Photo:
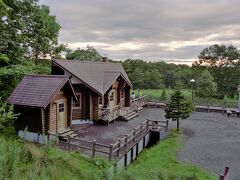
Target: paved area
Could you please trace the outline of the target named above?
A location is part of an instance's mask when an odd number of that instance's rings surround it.
[[[226,114],[216,113],[194,112],[191,117],[181,122],[180,125],[184,130],[186,140],[184,146],[177,155],[179,160],[187,163],[194,164],[218,174],[222,173],[225,166],[230,166],[230,179],[239,180],[240,174],[240,119],[235,116],[227,117]],[[95,139],[99,142],[104,143],[111,143],[124,135],[129,133],[141,123],[147,119],[160,120],[165,120],[164,111],[159,108],[144,108],[144,109],[139,116],[128,122],[116,121],[108,126],[100,125],[74,125],[74,129],[80,129],[80,137],[86,139],[91,140]],[[170,127],[175,127],[175,123],[170,123]]]
[[[189,163],[198,165],[204,168],[204,169],[208,169],[218,174],[222,173],[225,166],[230,166],[230,179],[236,180],[240,180],[240,118],[237,118],[236,115],[227,118],[226,114],[216,113],[207,113],[195,112],[189,119],[182,121],[181,125],[184,129],[186,140],[185,144],[183,148],[178,154],[178,158],[182,161]]]
[[[124,135],[128,134],[133,131],[133,129],[140,125],[140,123],[146,121],[147,119],[158,120],[165,120],[165,118],[161,109],[155,108],[144,108],[142,112],[140,112],[138,116],[131,120],[127,122],[125,121],[116,121],[109,124],[109,126],[105,125],[86,124],[82,125],[73,125],[72,129],[79,131],[79,136],[81,139],[92,140],[96,139],[95,140],[100,143],[109,144],[114,142],[119,138],[124,137]]]

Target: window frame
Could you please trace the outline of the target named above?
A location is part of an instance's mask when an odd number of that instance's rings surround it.
[[[82,99],[82,94],[80,93],[76,93],[76,96],[78,100],[77,105],[76,107],[76,101],[73,101],[73,107],[71,108],[76,109],[81,109],[82,107],[81,103]]]

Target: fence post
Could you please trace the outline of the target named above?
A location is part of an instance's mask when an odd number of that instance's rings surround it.
[[[136,129],[134,127],[133,136],[133,142],[135,142]]]
[[[93,140],[92,145],[92,158],[96,157],[95,156],[96,146],[96,140]]]
[[[70,151],[70,145],[71,137],[69,135],[68,140],[68,151]]]
[[[168,119],[166,122],[165,132],[167,132],[168,131],[169,121]]]
[[[149,128],[149,120],[147,118],[147,131]]]
[[[117,155],[119,158],[120,153],[121,143],[121,139],[118,139],[118,148]]]
[[[224,180],[225,176],[224,178],[224,175],[220,174],[222,175],[219,175],[219,180]]]
[[[128,136],[129,135],[125,135],[125,153],[127,149]]]
[[[113,144],[111,144],[110,147],[109,160],[113,159],[112,158],[113,148]]]
[[[225,177],[228,173],[229,169],[229,167],[225,167],[224,175]]]

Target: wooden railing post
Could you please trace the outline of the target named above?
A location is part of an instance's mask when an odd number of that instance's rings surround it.
[[[118,139],[118,148],[117,155],[119,158],[120,153],[121,143],[121,139]]]
[[[133,136],[133,142],[135,142],[136,129],[134,127]]]
[[[224,178],[224,175],[220,174],[222,175],[219,175],[219,180],[224,180],[225,176]]]
[[[127,149],[128,138],[128,135],[125,135],[125,147],[124,145],[125,149],[125,153]]]
[[[113,144],[110,145],[109,160],[113,159],[112,158],[113,148]]]
[[[68,151],[70,151],[70,145],[71,147],[70,140],[71,142],[71,137],[69,135],[68,140]]]
[[[149,128],[149,119],[147,119],[147,131]]]
[[[140,135],[142,136],[143,127],[143,123],[141,123],[141,128]]]
[[[96,157],[95,156],[96,146],[96,140],[93,140],[92,145],[92,158]]]
[[[224,174],[225,177],[228,173],[229,169],[229,168],[230,167],[225,167]]]

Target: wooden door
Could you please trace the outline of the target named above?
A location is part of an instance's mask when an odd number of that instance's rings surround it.
[[[115,96],[115,90],[114,89],[110,91],[108,95],[108,107],[111,108],[115,106],[115,98],[116,94]]]
[[[63,100],[58,100],[57,103],[58,107],[57,105],[58,109],[57,107],[58,111],[58,130],[60,130],[60,131],[64,129],[66,129],[67,119],[67,100],[65,99],[61,99]]]

